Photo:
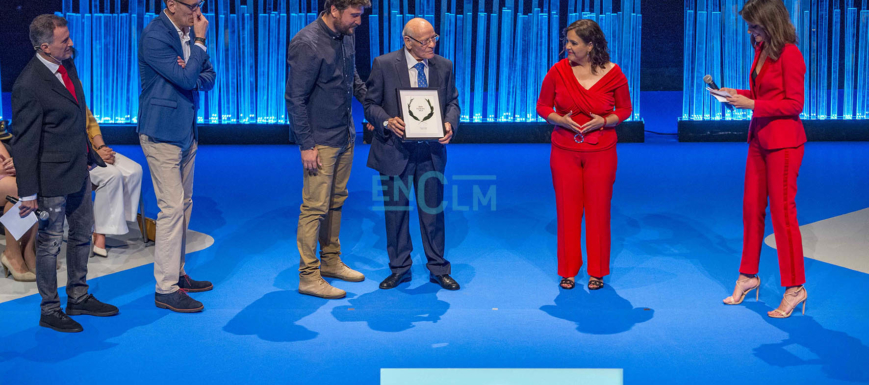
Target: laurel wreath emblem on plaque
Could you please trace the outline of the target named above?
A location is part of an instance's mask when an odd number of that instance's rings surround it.
[[[415,115],[414,114],[411,108],[411,106],[414,100],[415,99],[411,98],[407,106],[407,109],[410,116],[415,120],[419,122],[424,122],[432,118],[434,114],[434,108],[429,99],[425,99],[429,107],[430,111],[428,114],[421,119]]]

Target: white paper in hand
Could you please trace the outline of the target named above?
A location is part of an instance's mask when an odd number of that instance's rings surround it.
[[[0,218],[0,223],[2,223],[7,231],[13,236],[15,240],[19,240],[37,221],[37,217],[32,212],[23,218],[20,217],[20,202],[14,205],[9,211]]]
[[[727,103],[726,97],[727,98],[733,96],[728,93],[728,92],[720,90],[715,90],[708,87],[705,88],[717,99],[715,100],[717,100],[722,103]]]

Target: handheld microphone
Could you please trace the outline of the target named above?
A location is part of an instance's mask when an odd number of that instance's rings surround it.
[[[703,80],[710,88],[714,90],[718,90],[720,89],[714,81],[711,75],[708,74],[704,76]],[[725,103],[725,105],[729,110],[733,110],[734,107],[731,104]]]
[[[704,76],[703,81],[711,87],[709,88],[715,89],[713,90],[718,90],[720,89],[714,81],[712,77],[712,76],[707,74],[707,75]]]
[[[38,209],[34,211],[36,215],[39,220],[47,220],[49,217],[49,213],[44,211],[45,210]],[[14,204],[19,202],[19,199],[6,195],[6,200]]]

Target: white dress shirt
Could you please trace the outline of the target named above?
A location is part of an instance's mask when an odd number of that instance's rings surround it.
[[[179,35],[184,56],[183,59],[186,63],[189,59],[191,52],[189,43],[190,39],[189,32],[189,26],[182,29],[177,26],[171,18],[169,18],[176,30]],[[200,42],[196,42],[195,44],[207,52],[206,46]],[[166,11],[164,9],[164,14]],[[167,12],[167,17],[169,16]]]
[[[418,70],[413,66],[418,65],[419,61],[411,55],[410,51],[405,48],[404,51],[405,51],[410,79],[411,87],[416,88],[418,87]],[[429,83],[429,87],[431,84],[429,74],[429,66],[427,60],[422,60],[422,63],[424,63],[424,70],[426,79]]]

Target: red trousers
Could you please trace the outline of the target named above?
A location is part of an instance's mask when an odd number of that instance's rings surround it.
[[[586,243],[588,258],[588,274],[595,277],[603,277],[610,273],[609,267],[611,244],[611,202],[617,167],[617,155],[615,146],[603,151],[583,152],[565,150],[553,145],[550,159],[557,209],[558,275],[562,277],[575,277],[582,265],[581,242],[581,224],[584,212],[586,217]]]
[[[767,202],[769,199],[773,228],[776,241],[782,286],[795,286],[805,284],[804,261],[801,236],[797,216],[795,197],[797,190],[797,179],[804,152],[804,146],[774,150],[766,150],[761,148],[754,138],[749,145],[745,178],[743,215],[744,229],[744,243],[740,271],[744,274],[757,274],[761,249],[763,241]]]

